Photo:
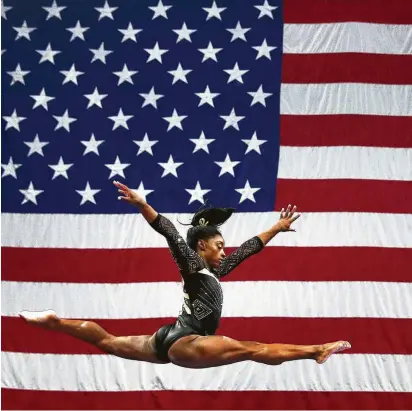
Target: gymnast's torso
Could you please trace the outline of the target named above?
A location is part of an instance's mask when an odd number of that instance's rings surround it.
[[[174,260],[179,268],[183,285],[183,304],[177,320],[182,326],[191,328],[202,335],[214,335],[219,326],[223,304],[223,292],[220,282],[220,278],[228,274],[248,257],[259,252],[264,246],[260,238],[256,236],[246,241],[231,254],[224,258],[218,269],[209,270],[200,256],[188,246],[171,221],[159,213],[157,217],[151,224],[152,228],[165,237]]]

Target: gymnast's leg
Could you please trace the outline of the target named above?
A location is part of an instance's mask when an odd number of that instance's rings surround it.
[[[345,341],[340,341],[318,345],[265,344],[256,342],[244,341],[237,341],[227,337],[221,336],[185,336],[175,342],[169,350],[168,354],[171,361],[175,364],[183,367],[192,368],[207,368],[230,364],[243,361],[252,361],[272,365],[279,365],[287,361],[307,359],[315,360],[318,364],[322,364],[334,353],[345,350],[351,347],[349,343]]]
[[[60,319],[53,310],[39,312],[32,312],[24,311],[19,314],[27,323],[50,330],[65,333],[96,346],[101,350],[105,352],[125,359],[142,361],[154,363],[164,363],[157,358],[154,346],[154,336],[147,335],[137,336],[115,336],[110,334],[95,322],[84,320]]]

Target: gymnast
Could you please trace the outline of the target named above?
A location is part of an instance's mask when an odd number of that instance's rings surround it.
[[[161,364],[173,363],[178,366],[188,368],[204,368],[215,367],[243,361],[251,361],[271,365],[279,365],[288,361],[307,359],[315,360],[319,364],[323,364],[332,354],[351,348],[350,342],[338,341],[315,345],[269,344],[251,341],[238,341],[226,336],[216,335],[221,317],[223,301],[223,296],[220,278],[228,274],[247,258],[260,252],[277,233],[295,231],[291,226],[300,216],[296,212],[296,207],[289,206],[281,211],[279,220],[268,230],[246,241],[230,255],[226,256],[224,251],[225,241],[218,227],[228,220],[235,210],[231,208],[205,208],[197,212],[193,217],[185,241],[170,220],[157,212],[147,203],[143,197],[120,182],[114,181],[119,193],[119,199],[138,208],[143,217],[152,228],[166,239],[173,258],[180,272],[183,283],[183,302],[181,310],[174,323],[163,326],[152,335],[126,336],[116,336],[109,333],[96,323],[91,321],[59,318],[53,309],[37,312],[23,311],[18,314],[29,324],[58,332],[65,333],[94,345],[104,352],[126,359]]]

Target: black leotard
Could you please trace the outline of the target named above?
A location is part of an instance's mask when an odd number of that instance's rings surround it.
[[[180,271],[183,283],[184,299],[181,311],[178,317],[179,327],[190,329],[201,335],[213,335],[218,328],[221,317],[223,301],[223,294],[219,279],[230,272],[248,257],[261,251],[264,247],[262,240],[256,236],[246,241],[236,250],[224,259],[219,267],[214,270],[209,270],[200,256],[188,246],[171,221],[159,213],[157,218],[150,224],[155,230],[166,238],[172,255]]]

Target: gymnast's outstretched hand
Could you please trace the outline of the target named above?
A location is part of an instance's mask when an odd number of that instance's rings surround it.
[[[288,205],[287,209],[282,208],[280,215],[280,218],[276,225],[279,230],[279,231],[286,232],[293,232],[297,231],[291,228],[291,224],[295,221],[300,217],[300,214],[295,214],[297,208],[295,205],[292,209],[291,206],[292,205]]]
[[[139,206],[144,205],[146,202],[144,198],[141,195],[134,191],[130,189],[126,185],[121,183],[117,181],[113,181],[113,184],[118,188],[118,192],[123,196],[119,196],[118,199],[126,202],[132,205]]]

